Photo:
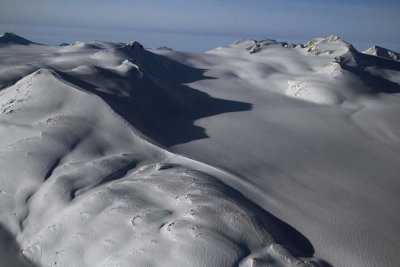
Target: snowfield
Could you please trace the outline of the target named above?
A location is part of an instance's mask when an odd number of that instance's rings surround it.
[[[273,40],[243,40],[203,53],[182,53],[167,48],[145,49],[138,41],[127,44],[97,41],[48,46],[35,43],[11,33],[4,33],[0,40],[0,266],[350,266],[396,266],[400,260],[400,86],[400,64],[397,53],[376,46],[361,53],[337,36],[315,39],[302,46]]]

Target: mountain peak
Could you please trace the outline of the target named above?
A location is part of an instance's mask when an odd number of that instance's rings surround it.
[[[132,49],[144,49],[143,45],[136,41],[132,41],[134,42],[131,42],[127,44],[126,43],[126,47],[128,47]]]
[[[4,32],[4,33],[0,35],[0,37],[14,36],[18,36],[14,33],[10,32]]]
[[[336,35],[331,35],[327,37],[324,39],[328,42],[346,42],[338,36]]]
[[[246,40],[242,39],[244,40],[239,40],[234,42],[229,46],[231,47],[244,49],[247,51],[251,54],[257,53],[263,51],[265,47],[272,46],[276,45],[288,48],[292,48],[297,46],[293,44],[289,44],[285,42],[280,42],[273,39],[269,39],[255,40],[254,39]]]
[[[11,44],[24,45],[37,44],[33,42],[17,35],[17,34],[10,32],[4,32],[4,33],[0,35],[0,45],[3,44]]]
[[[332,55],[330,54],[339,55],[346,53],[348,51],[355,51],[354,47],[349,43],[338,36],[336,35],[331,35],[325,38],[316,38],[311,40],[303,46],[309,50],[306,50],[310,53],[317,55],[323,54]]]
[[[385,48],[378,46],[374,46],[370,48],[369,48],[362,52],[362,53],[375,56],[382,57],[388,59],[399,61],[400,61],[400,54]]]
[[[338,45],[351,46],[351,44],[344,40],[340,37],[336,35],[330,35],[330,36],[323,38],[315,38],[311,40],[307,43],[304,45],[307,46],[321,44],[334,44]]]

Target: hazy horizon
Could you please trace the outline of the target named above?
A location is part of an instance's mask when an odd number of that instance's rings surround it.
[[[66,2],[45,0],[36,1],[19,0],[3,2],[0,12],[0,32],[12,32],[36,42],[47,44],[58,44],[64,42],[99,40],[119,42],[139,41],[147,47],[168,46],[174,49],[186,51],[203,51],[227,44],[239,39],[259,39],[268,38],[297,43],[302,43],[316,37],[324,37],[333,34],[338,35],[352,44],[359,50],[363,50],[374,45],[382,46],[400,52],[400,37],[395,31],[400,22],[398,14],[400,7],[399,1],[388,0],[377,3],[371,0],[363,1],[357,0],[350,3],[342,0],[331,3],[315,0],[300,1],[289,0],[283,1],[267,0],[242,1],[238,0],[228,1],[220,0],[186,1],[180,0],[168,1],[154,0],[150,2],[121,0],[112,3],[105,1],[88,1],[82,2],[75,0]]]

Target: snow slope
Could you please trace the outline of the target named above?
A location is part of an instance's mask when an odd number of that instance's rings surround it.
[[[367,54],[381,57],[385,58],[399,61],[400,59],[400,54],[395,52],[378,46],[375,46],[368,49],[362,52],[365,54]]]
[[[218,266],[233,265],[240,262],[245,266],[252,263],[253,251],[262,260],[293,266],[300,263],[275,242],[267,230],[268,221],[261,223],[258,218],[263,215],[254,213],[252,206],[229,187],[208,174],[182,164],[178,157],[143,140],[97,96],[90,94],[63,81],[60,75],[46,69],[40,69],[3,91],[2,98],[9,100],[2,104],[3,119],[2,124],[2,173],[15,177],[12,181],[2,178],[2,225],[15,235],[23,256],[38,265],[85,266],[119,265],[124,266],[164,265],[177,266]]]
[[[254,41],[244,41],[203,54],[193,54],[171,53],[169,57],[189,65],[207,69],[206,75],[215,78],[191,83],[190,86],[219,98],[251,103],[252,110],[244,112],[223,114],[198,120],[195,124],[207,130],[208,138],[174,146],[173,150],[226,169],[246,178],[247,184],[235,188],[243,193],[256,203],[296,228],[310,240],[316,251],[316,255],[336,266],[396,266],[399,258],[397,253],[400,233],[399,206],[399,141],[400,127],[399,118],[400,66],[397,62],[359,53],[347,45],[339,45],[340,52],[314,54],[306,46],[286,47],[278,42],[262,46],[255,54],[246,49],[252,45]],[[336,39],[329,49],[338,45]],[[329,39],[322,42],[329,45]]]
[[[0,35],[0,45],[26,45],[37,44],[33,42],[19,36],[13,33],[9,32],[6,32]]]
[[[137,41],[124,45],[98,41],[67,46],[17,45],[8,44],[0,48],[0,230],[1,266],[324,266],[395,266],[399,259],[399,181],[400,125],[399,117],[400,67],[398,62],[360,53],[337,36],[312,40],[306,45],[294,45],[271,40],[245,40],[204,53],[185,53],[168,50],[146,50]]]

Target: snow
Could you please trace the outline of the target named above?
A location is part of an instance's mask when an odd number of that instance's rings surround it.
[[[368,49],[362,52],[365,54],[369,54],[370,55],[377,56],[389,59],[400,61],[400,54],[395,52],[378,46],[375,46]]]
[[[65,46],[22,45],[8,44],[0,48],[0,252],[2,266],[329,266],[395,266],[399,260],[399,209],[400,97],[400,64],[396,61],[360,53],[348,43],[336,36],[315,39],[304,45],[293,45],[273,40],[244,40],[203,53],[186,53],[169,50],[147,50],[138,42],[125,44],[96,41]]]

